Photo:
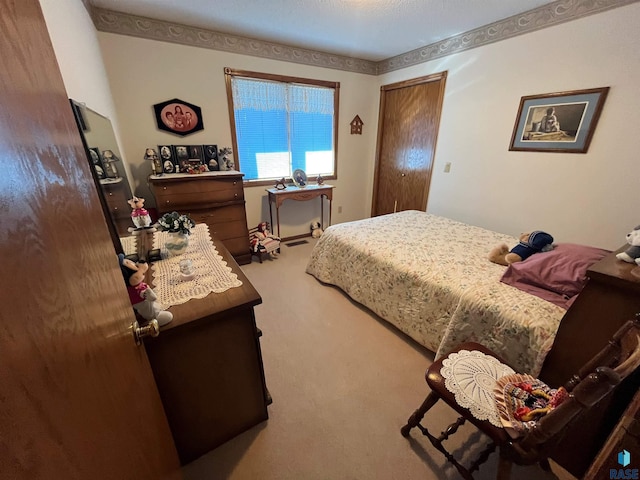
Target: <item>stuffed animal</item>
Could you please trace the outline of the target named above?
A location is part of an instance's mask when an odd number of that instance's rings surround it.
[[[618,253],[616,256],[618,259],[630,263],[635,263],[640,265],[640,225],[634,228],[631,232],[626,235],[627,242],[630,246],[623,252]]]
[[[548,233],[541,231],[534,231],[534,232],[521,234],[519,243],[509,251],[508,246],[505,244],[498,246],[491,251],[488,258],[494,263],[507,266],[512,263],[523,261],[532,255],[539,252],[552,250],[553,237]]]
[[[319,238],[323,233],[323,231],[319,222],[313,222],[310,224],[311,234],[312,238]]]
[[[147,228],[151,226],[151,218],[148,211],[144,208],[144,204],[145,200],[141,197],[134,196],[134,197],[126,202],[131,206],[132,210],[131,217],[136,229]]]
[[[173,318],[172,313],[162,309],[161,305],[157,301],[157,296],[153,290],[143,281],[149,266],[146,262],[141,262],[136,263],[126,258],[122,253],[118,255],[120,267],[124,278],[132,305],[138,314],[148,322],[153,319],[158,321],[159,326],[164,326],[171,322]]]
[[[261,252],[268,253],[273,257],[277,257],[279,252],[281,239],[270,232],[268,222],[262,222],[257,226],[257,230],[251,244],[252,251],[257,253]]]

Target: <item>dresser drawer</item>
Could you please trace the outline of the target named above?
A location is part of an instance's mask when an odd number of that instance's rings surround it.
[[[154,193],[156,197],[175,196],[188,197],[193,200],[206,201],[211,199],[215,201],[225,201],[244,198],[242,180],[238,178],[222,179],[209,179],[178,182],[154,182]]]
[[[222,203],[231,201],[244,200],[243,190],[238,191],[234,190],[224,190],[222,191],[215,191],[200,193],[188,193],[179,195],[156,193],[156,201],[158,209],[162,212],[172,211],[178,208],[192,208],[196,206],[200,207],[210,204]]]
[[[215,224],[236,221],[243,221],[246,229],[246,216],[244,203],[240,204],[232,205],[204,210],[198,210],[190,213],[190,217],[197,223]]]

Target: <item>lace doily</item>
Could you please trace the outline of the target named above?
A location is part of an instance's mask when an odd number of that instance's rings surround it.
[[[461,350],[450,355],[442,363],[441,375],[445,378],[445,386],[455,397],[457,403],[471,412],[474,417],[480,420],[486,420],[496,427],[502,427],[498,410],[496,404],[494,390],[496,386],[496,381],[503,376],[515,373],[509,366],[503,364],[493,357],[478,351]]]
[[[137,244],[135,236],[132,235],[127,237],[120,237],[121,244],[125,255],[135,254],[137,251]]]
[[[168,232],[155,232],[154,237],[154,248],[160,248],[163,260],[154,263],[151,268],[153,277],[153,289],[157,296],[160,304],[165,308],[184,303],[194,298],[203,298],[212,292],[221,293],[231,288],[241,286],[242,282],[222,258],[216,249],[210,237],[207,224],[197,224],[192,231],[189,240],[189,245],[185,253],[171,258],[163,245],[169,239]],[[190,280],[182,280],[179,262],[186,259],[191,260],[195,276]]]

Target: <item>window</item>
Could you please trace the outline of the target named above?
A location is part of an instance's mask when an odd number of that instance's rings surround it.
[[[227,92],[231,106],[230,110],[233,139],[239,169],[245,174],[244,181],[270,183],[283,177],[290,178],[294,170],[302,169],[310,179],[320,174],[325,178],[336,178],[336,156],[339,83],[225,69]]]

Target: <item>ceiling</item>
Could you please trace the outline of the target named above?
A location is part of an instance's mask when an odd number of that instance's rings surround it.
[[[381,61],[506,18],[554,2],[547,0],[88,0],[93,6],[105,9],[271,42],[371,61]]]

